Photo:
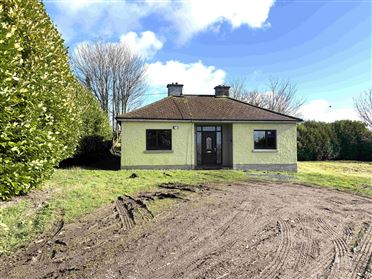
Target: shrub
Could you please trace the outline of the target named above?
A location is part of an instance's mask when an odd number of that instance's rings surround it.
[[[332,128],[329,124],[321,122],[309,121],[302,124],[298,126],[298,160],[330,160],[336,158],[338,151],[337,144],[337,140],[334,132]]]
[[[44,179],[51,175],[53,168],[59,161],[72,155],[80,138],[81,122],[79,115],[78,105],[75,101],[76,83],[69,66],[66,50],[60,35],[50,20],[42,4],[37,0],[9,0],[0,2],[0,85],[0,105],[1,109],[0,118],[0,199],[5,199],[12,195],[25,193]]]
[[[372,161],[372,132],[368,130],[365,123],[358,121],[343,120],[341,121],[337,121],[332,124],[334,130],[339,144],[340,152],[338,159],[345,160],[361,160]]]
[[[298,126],[298,160],[330,160],[334,159],[341,160],[355,160],[372,161],[372,132],[367,129],[366,125],[362,122],[358,121],[343,120],[330,123],[307,121]]]
[[[108,152],[111,146],[112,141],[112,129],[109,123],[107,114],[101,108],[98,102],[91,92],[87,90],[83,85],[79,85],[76,94],[81,109],[82,131],[81,137],[74,157],[89,160],[98,158],[99,154]]]

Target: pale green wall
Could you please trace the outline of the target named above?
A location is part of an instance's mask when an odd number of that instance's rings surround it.
[[[233,123],[233,165],[256,164],[295,164],[297,161],[297,137],[296,124],[269,124],[241,123]],[[254,148],[253,131],[256,129],[272,129],[277,131],[277,151],[253,152]]]
[[[184,168],[188,166],[191,168],[194,166],[195,157],[194,138],[194,123],[173,122],[169,123],[163,122],[122,122],[122,143],[121,166],[124,168],[140,166],[171,166]],[[146,129],[172,129],[172,152],[146,152]],[[173,126],[178,126],[178,129],[173,129]]]
[[[129,168],[159,166],[181,168],[193,168],[195,165],[195,136],[194,123],[176,122],[122,122],[122,145],[121,164],[122,168]],[[232,157],[232,166],[239,168],[245,165],[276,165],[296,164],[297,160],[297,137],[296,124],[284,124],[266,123],[262,124],[256,123],[232,123]],[[146,152],[146,129],[172,129],[172,152]],[[270,151],[258,152],[254,152],[253,137],[253,131],[256,129],[273,129],[277,131],[277,150],[274,152]],[[173,126],[178,126],[178,129],[173,129]]]

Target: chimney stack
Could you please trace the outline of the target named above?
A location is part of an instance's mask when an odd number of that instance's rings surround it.
[[[168,96],[180,96],[182,95],[183,85],[184,84],[179,84],[176,82],[177,83],[172,83],[167,85],[168,91]]]
[[[215,96],[220,97],[229,97],[229,92],[230,86],[223,85],[219,85],[214,88],[215,90]]]

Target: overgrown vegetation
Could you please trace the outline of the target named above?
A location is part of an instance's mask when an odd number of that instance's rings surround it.
[[[20,0],[0,1],[0,85],[0,105],[1,109],[0,120],[1,133],[0,138],[0,199],[6,199],[11,196],[26,193],[32,188],[51,175],[54,167],[62,160],[73,155],[82,134],[86,136],[93,132],[101,136],[106,136],[105,128],[100,128],[106,120],[98,111],[99,107],[93,97],[79,85],[71,72],[66,51],[63,40],[45,11],[43,4],[37,0],[24,1]],[[80,150],[85,148],[80,145]]]
[[[245,178],[245,173],[237,171],[136,171],[138,178],[130,178],[132,171],[109,171],[95,170],[69,169],[67,170],[56,170],[51,179],[44,184],[41,189],[34,192],[19,201],[9,201],[4,205],[0,206],[0,254],[8,253],[19,247],[49,227],[63,212],[65,223],[113,201],[119,196],[140,191],[147,191],[155,188],[158,184],[170,182],[179,182],[191,184],[240,180]]]
[[[328,123],[312,121],[308,121],[298,126],[298,159],[303,161],[316,160],[349,160],[372,161],[372,133],[363,122],[357,121],[343,120],[332,123]]]

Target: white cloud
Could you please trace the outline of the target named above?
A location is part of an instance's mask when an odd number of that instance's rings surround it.
[[[125,44],[126,45],[134,51],[139,54],[146,58],[150,58],[154,56],[156,52],[162,48],[163,46],[163,42],[158,38],[157,38],[156,34],[150,31],[144,31],[146,32],[142,32],[139,36],[138,34],[134,32],[130,32],[120,37],[120,42]]]
[[[345,119],[354,120],[360,120],[356,112],[351,108],[338,108],[331,106],[327,100],[323,99],[318,99],[309,102],[302,107],[300,111],[302,117],[306,120],[312,120],[328,122],[332,122],[338,120],[347,120]]]
[[[166,91],[166,85],[169,83],[176,82],[184,84],[184,94],[214,94],[213,88],[217,85],[223,83],[226,74],[223,70],[217,69],[213,66],[206,66],[201,61],[194,63],[185,64],[178,61],[171,60],[164,63],[160,62],[157,62],[149,64],[147,74],[150,85],[155,91],[161,90]]]
[[[135,27],[141,27],[141,19],[151,15],[156,15],[161,21],[162,27],[165,32],[172,30],[177,33],[178,41],[182,43],[190,39],[194,35],[209,29],[218,32],[219,26],[223,22],[227,22],[234,28],[244,25],[254,28],[267,28],[271,25],[267,21],[271,7],[275,4],[275,0],[199,0],[177,1],[141,1],[137,2],[101,0],[65,0],[63,1],[45,1],[49,5],[53,4],[57,9],[57,13],[54,18],[62,33],[71,39],[80,32],[84,32],[92,34],[99,37],[105,36],[116,35],[127,32]]]
[[[172,12],[166,14],[171,21],[177,28],[179,32],[181,42],[186,41],[194,35],[209,28],[220,24],[225,21],[229,23],[234,28],[246,25],[252,28],[266,28],[270,26],[270,24],[266,22],[271,8],[274,4],[275,0],[203,0],[189,0],[187,1],[182,1],[181,4],[174,7]],[[218,28],[213,28],[214,30],[218,30]]]

